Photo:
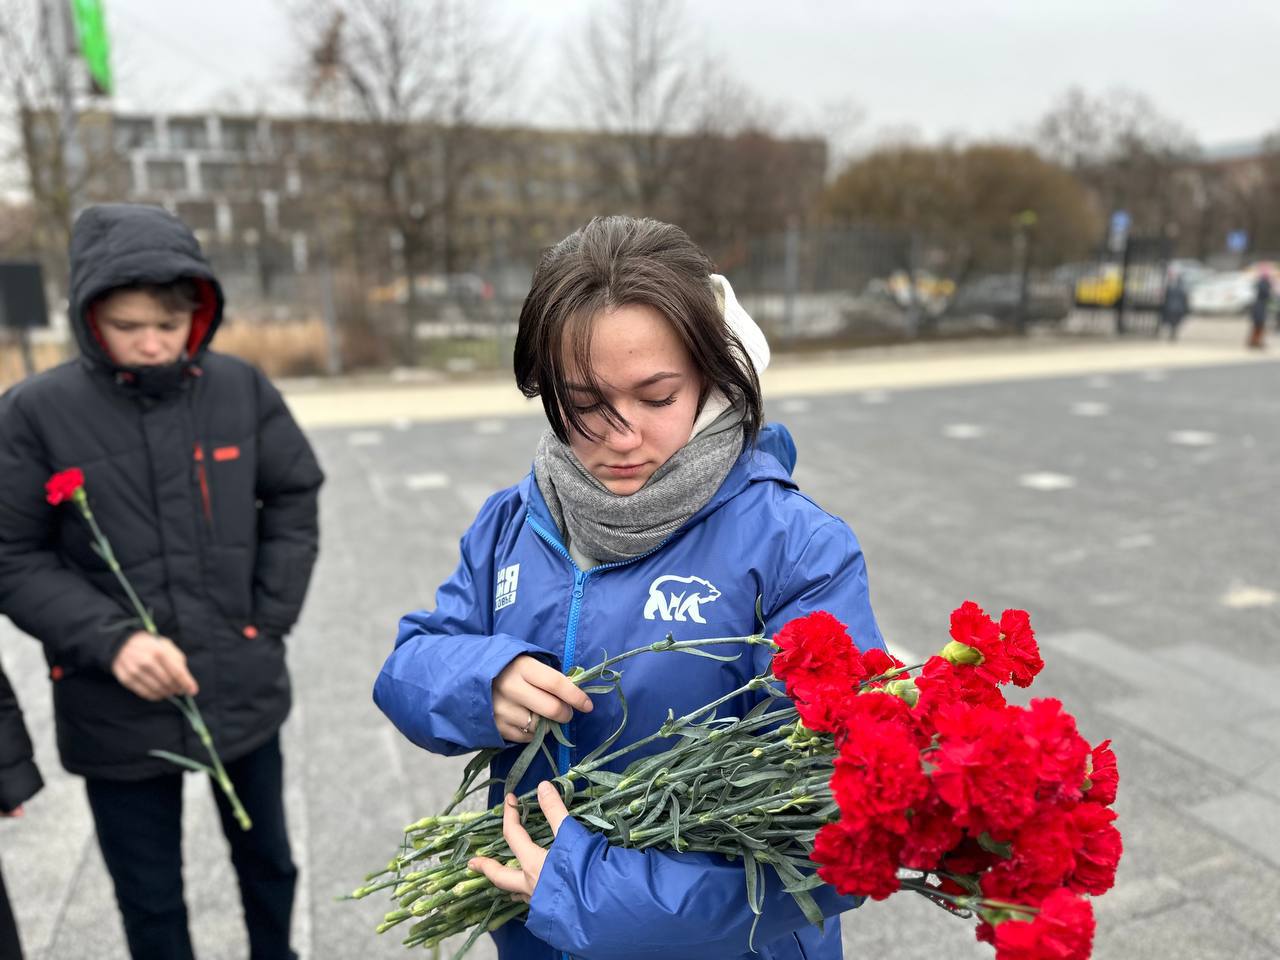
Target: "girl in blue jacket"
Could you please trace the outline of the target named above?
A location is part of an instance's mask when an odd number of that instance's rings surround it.
[[[767,344],[705,255],[680,229],[648,219],[597,218],[546,252],[521,312],[515,351],[515,377],[526,396],[541,396],[549,424],[525,480],[490,497],[462,539],[456,573],[438,589],[435,608],[407,615],[374,688],[375,702],[411,741],[446,756],[509,745],[494,763],[493,776],[503,779],[541,715],[566,724],[571,747],[559,745],[558,772],[535,761],[518,790],[534,788],[556,837],[547,850],[530,841],[508,797],[504,830],[521,869],[478,858],[471,866],[531,906],[525,922],[510,922],[493,933],[501,960],[626,960],[630,958],[840,958],[839,922],[813,928],[774,878],[753,940],[742,865],[714,855],[617,848],[577,823],[546,779],[562,772],[616,729],[621,719],[616,697],[591,701],[564,673],[673,633],[676,639],[749,635],[757,630],[757,599],[770,635],[791,619],[822,608],[845,622],[860,648],[884,647],[870,604],[863,554],[850,528],[799,492],[790,476],[794,450],[783,427],[765,427],[757,369],[767,362]],[[622,742],[641,739],[663,723],[728,693],[768,667],[768,651],[750,646],[735,663],[658,653],[628,660],[621,683],[631,710]],[[856,905],[825,887],[814,893],[829,917]],[[739,717],[755,704],[745,696],[733,709]]]

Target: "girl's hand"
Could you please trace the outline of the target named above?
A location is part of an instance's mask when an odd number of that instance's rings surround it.
[[[503,818],[503,836],[519,862],[519,868],[508,867],[491,858],[479,857],[471,859],[468,864],[470,869],[486,876],[496,888],[510,892],[513,900],[529,903],[536,887],[548,852],[533,841],[521,823],[516,798],[512,793],[506,797]],[[555,787],[548,780],[538,784],[537,795],[539,805],[555,836],[568,815],[568,810]]]
[[[498,730],[507,742],[531,742],[538,717],[544,717],[563,724],[571,719],[575,710],[589,712],[593,706],[589,697],[562,673],[531,656],[522,654],[510,662],[493,682],[492,689],[495,722]]]

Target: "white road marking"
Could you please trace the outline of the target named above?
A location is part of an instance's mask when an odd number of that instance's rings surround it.
[[[351,446],[359,447],[380,445],[383,440],[382,433],[378,431],[367,430],[363,431],[356,431],[348,434],[348,441]]]
[[[1042,491],[1054,491],[1073,488],[1076,484],[1076,479],[1070,476],[1046,471],[1024,474],[1018,478],[1020,485],[1032,489]]]
[[[422,473],[407,475],[404,483],[408,489],[416,491],[430,490],[447,488],[450,484],[448,476],[441,473]]]
[[[882,390],[868,390],[861,393],[861,398],[864,403],[871,404],[882,404],[887,402],[889,398],[889,393]]]
[[[1212,445],[1217,441],[1217,435],[1211,432],[1196,430],[1180,430],[1171,432],[1168,436],[1169,442],[1178,445],[1200,447]]]
[[[404,417],[399,417],[390,421],[390,427],[394,430],[402,432],[411,429],[413,422],[410,418]]]
[[[1099,417],[1108,415],[1110,412],[1110,408],[1108,404],[1102,402],[1090,401],[1081,401],[1073,404],[1071,410],[1074,415],[1084,417]]]
[[[944,436],[953,439],[975,439],[983,436],[986,431],[982,426],[974,424],[960,423],[947,425],[943,430]]]
[[[1149,370],[1142,372],[1141,379],[1148,382],[1162,382],[1168,379],[1167,373],[1162,370]]]
[[[1266,588],[1241,584],[1233,584],[1224,594],[1220,601],[1222,605],[1232,609],[1243,609],[1269,607],[1275,605],[1280,596],[1274,591]]]
[[[1145,533],[1138,533],[1123,537],[1116,541],[1116,547],[1120,549],[1138,549],[1154,545],[1156,541],[1152,535]]]

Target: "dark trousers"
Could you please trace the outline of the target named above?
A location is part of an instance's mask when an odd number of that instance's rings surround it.
[[[16,923],[4,884],[3,873],[0,871],[0,960],[22,960],[22,953]]]
[[[111,877],[133,960],[194,960],[182,885],[181,823],[183,774],[175,773],[140,781],[86,780],[86,787],[101,850]],[[289,929],[297,876],[287,837],[283,803],[283,764],[277,736],[250,754],[224,765],[254,826],[242,832],[222,792],[210,781],[239,883],[252,960],[294,960],[289,945]]]

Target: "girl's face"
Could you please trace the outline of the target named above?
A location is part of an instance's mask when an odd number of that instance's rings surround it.
[[[603,393],[627,424],[623,429],[611,425],[602,413],[592,407],[592,393],[575,387],[571,371],[569,389],[571,397],[578,396],[585,426],[600,439],[594,439],[571,430],[570,448],[590,473],[615,494],[626,496],[639,491],[656,470],[689,441],[703,383],[686,347],[662,313],[647,305],[631,304],[600,313],[593,322],[590,366]]]

